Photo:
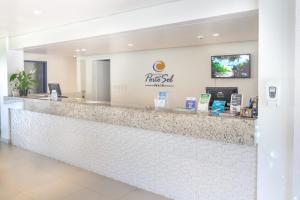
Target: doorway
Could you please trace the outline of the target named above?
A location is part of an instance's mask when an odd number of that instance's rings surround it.
[[[24,69],[26,73],[33,72],[31,71],[35,71],[35,72],[32,77],[38,83],[29,91],[32,93],[47,93],[47,62],[43,61],[24,61]]]
[[[98,101],[105,101],[110,102],[111,100],[111,93],[110,74],[110,60],[97,60],[93,62],[93,70],[92,68],[93,74],[93,87],[94,99]]]

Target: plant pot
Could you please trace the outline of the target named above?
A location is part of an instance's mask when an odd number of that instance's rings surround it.
[[[20,96],[19,91],[15,89],[12,90],[12,95],[13,97],[17,97]]]
[[[28,94],[28,89],[24,89],[26,90],[19,90],[19,93],[21,97],[23,96],[27,96]]]

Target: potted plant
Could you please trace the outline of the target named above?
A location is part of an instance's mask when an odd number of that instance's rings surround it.
[[[37,83],[35,80],[34,81],[32,76],[35,72],[36,71],[32,71],[28,73],[27,74],[24,70],[17,73],[11,74],[9,79],[11,84],[13,85],[13,89],[19,91],[19,95],[22,96],[27,96],[28,94],[29,89],[31,89]]]

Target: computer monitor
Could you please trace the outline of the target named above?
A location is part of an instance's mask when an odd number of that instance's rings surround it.
[[[48,85],[50,93],[51,95],[52,91],[52,90],[56,90],[57,94],[59,97],[62,96],[61,89],[60,90],[60,85],[57,83],[49,83]]]
[[[209,105],[212,106],[214,100],[220,100],[225,101],[225,105],[226,107],[230,107],[231,97],[232,94],[237,93],[238,93],[238,88],[236,87],[207,87],[205,92],[211,94],[211,97]]]

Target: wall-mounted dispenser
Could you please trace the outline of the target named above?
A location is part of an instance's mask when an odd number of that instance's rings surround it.
[[[267,102],[268,106],[279,106],[280,92],[280,85],[281,85],[279,80],[269,80],[268,82],[267,80],[266,88]]]

